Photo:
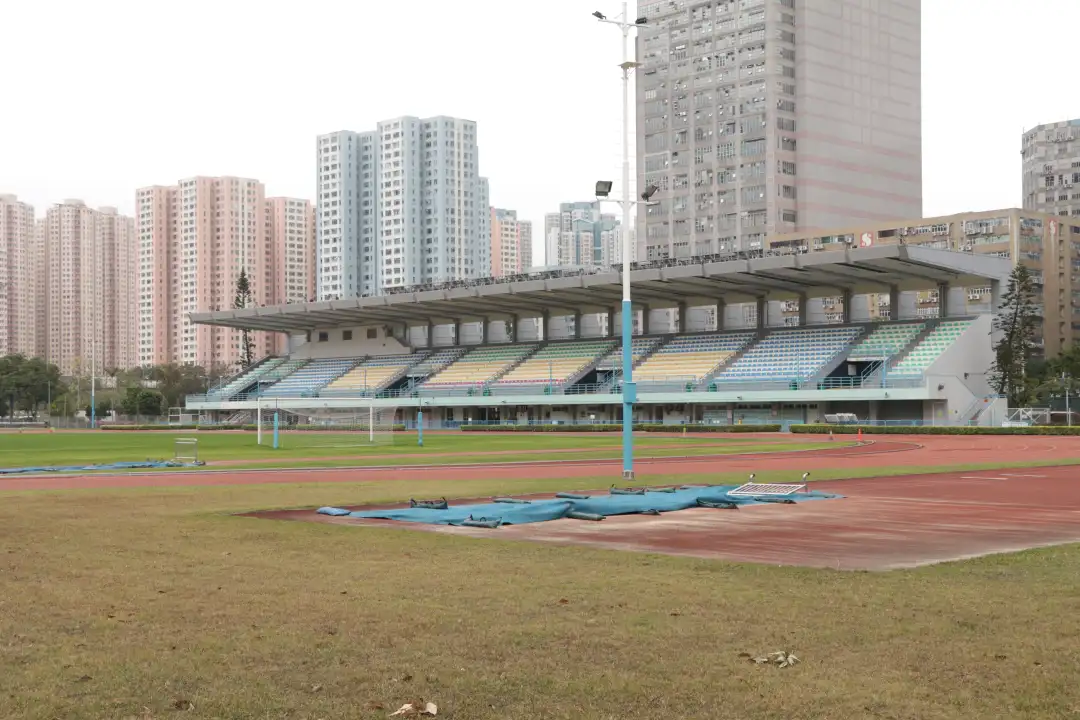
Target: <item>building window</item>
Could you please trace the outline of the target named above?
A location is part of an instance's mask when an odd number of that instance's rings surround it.
[[[377,328],[367,328],[366,335],[367,339],[377,339]]]
[[[351,341],[353,338],[353,334],[352,330],[344,330],[342,333],[342,337],[343,341]]]
[[[318,342],[326,342],[329,340],[329,336],[328,332],[324,331],[320,331],[318,334]]]

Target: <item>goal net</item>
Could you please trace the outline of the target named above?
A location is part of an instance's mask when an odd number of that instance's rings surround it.
[[[257,440],[260,445],[273,446],[276,440],[278,448],[338,448],[345,450],[352,448],[393,444],[400,419],[398,407],[370,404],[365,401],[362,405],[348,408],[288,408],[264,407],[256,412]]]
[[[1007,408],[1006,420],[1001,424],[1005,427],[1016,427],[1045,426],[1051,424],[1051,413],[1049,408]]]

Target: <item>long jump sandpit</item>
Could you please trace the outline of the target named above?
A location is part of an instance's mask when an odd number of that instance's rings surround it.
[[[602,522],[562,520],[488,529],[322,516],[310,509],[250,513],[250,517],[310,521],[363,528],[374,527],[449,534],[497,540],[526,541],[754,563],[849,570],[885,571],[1080,541],[1080,467],[1066,466],[1016,470],[952,473],[816,482],[811,488],[841,495],[843,499],[787,505],[746,506],[737,510],[692,509],[655,516],[631,515],[605,518]]]

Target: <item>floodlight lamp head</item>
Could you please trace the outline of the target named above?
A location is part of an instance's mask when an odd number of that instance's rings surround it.
[[[657,185],[650,184],[646,188],[640,195],[641,200],[648,202],[659,189]]]
[[[591,14],[599,20],[604,20],[607,18],[604,14],[599,11],[595,11]]]
[[[613,187],[613,182],[611,181],[602,180],[595,183],[595,196],[598,198],[605,198],[609,196]]]
[[[646,17],[639,17],[635,20],[635,24],[640,26],[645,25],[646,25],[648,21]]]

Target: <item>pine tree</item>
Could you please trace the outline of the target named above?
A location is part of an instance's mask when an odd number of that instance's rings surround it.
[[[1036,293],[1034,283],[1028,269],[1019,263],[1010,274],[1008,287],[993,322],[993,331],[1001,336],[994,349],[995,359],[988,376],[990,383],[1000,395],[1007,396],[1010,407],[1023,407],[1029,394],[1027,368],[1036,351],[1035,338],[1041,316],[1035,301]]]
[[[234,309],[244,309],[251,306],[253,302],[253,294],[250,282],[246,270],[242,268],[237,280],[233,306]],[[255,349],[250,330],[244,329],[241,333],[241,356],[239,362],[241,369],[245,369],[253,364]]]

